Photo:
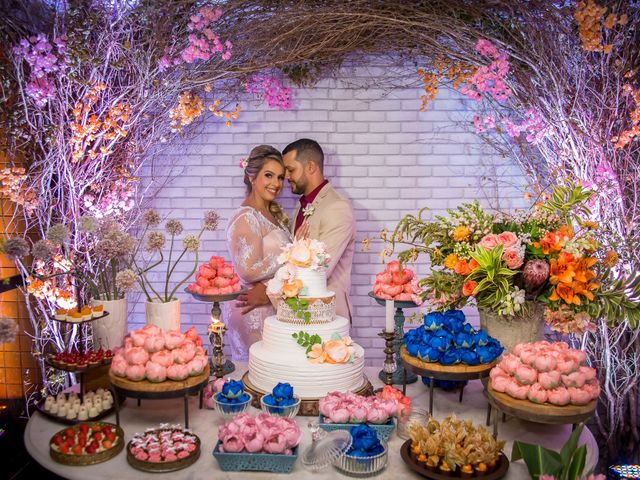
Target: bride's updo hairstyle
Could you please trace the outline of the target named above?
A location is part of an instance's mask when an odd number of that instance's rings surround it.
[[[284,169],[284,164],[281,153],[276,149],[269,145],[261,145],[253,148],[245,161],[244,176],[244,183],[249,195],[252,191],[252,186],[251,179],[256,177],[268,161],[277,161]],[[275,201],[271,201],[269,209],[273,216],[284,225],[288,227],[288,218],[281,206]]]

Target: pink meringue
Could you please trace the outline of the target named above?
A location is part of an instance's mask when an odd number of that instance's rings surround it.
[[[180,332],[176,330],[170,330],[164,333],[165,341],[165,349],[172,350],[176,348],[180,347],[185,340],[185,336]]]
[[[585,405],[589,403],[592,399],[590,392],[580,388],[570,387],[566,390],[568,390],[570,397],[570,403],[574,405]]]
[[[512,381],[511,377],[506,376],[502,375],[499,375],[491,379],[491,385],[493,389],[498,392],[505,393],[507,385],[509,385]]]
[[[506,393],[514,398],[523,400],[526,399],[531,385],[519,385],[518,382],[512,379],[512,381],[507,384],[505,392]]]
[[[146,338],[147,335],[145,331],[139,330],[135,330],[129,333],[129,335],[134,346],[138,347],[142,347]]]
[[[167,368],[152,361],[148,361],[146,365],[146,376],[149,381],[154,382],[161,382],[166,380],[167,376]]]
[[[166,368],[173,364],[173,357],[170,351],[166,350],[162,350],[152,354],[150,357],[150,360]]]
[[[556,358],[551,355],[541,355],[536,358],[534,365],[538,372],[547,372],[555,370],[557,363]]]
[[[538,381],[542,387],[547,390],[551,390],[557,387],[561,384],[561,375],[558,371],[554,370],[554,371],[540,373],[538,376]]]
[[[528,400],[532,401],[532,402],[541,404],[546,402],[548,398],[548,393],[540,383],[534,383],[530,388],[527,396]]]
[[[131,365],[142,365],[144,366],[149,359],[149,355],[147,351],[142,347],[133,347],[128,350],[129,351],[125,350],[124,355],[127,361]]]
[[[125,358],[121,355],[117,355],[113,357],[110,369],[113,374],[120,377],[126,377],[126,370],[128,366],[128,363]]]
[[[521,359],[512,354],[508,354],[504,355],[499,365],[503,370],[509,374],[514,374],[517,369],[522,365]]]
[[[562,386],[556,388],[548,391],[548,402],[558,406],[563,406],[567,405],[570,401],[570,395],[567,389]]]
[[[538,377],[537,371],[533,368],[525,365],[520,365],[516,370],[514,375],[516,379],[520,384],[525,385],[530,385],[536,382]]]
[[[568,375],[562,375],[562,381],[565,387],[574,387],[581,388],[586,382],[586,375],[580,371],[576,371]]]
[[[170,380],[179,381],[186,379],[189,375],[189,371],[186,365],[174,364],[167,367],[167,376]]]
[[[579,364],[575,362],[571,356],[564,354],[563,353],[563,357],[558,359],[557,364],[557,369],[560,373],[564,375],[568,375],[578,370]]]
[[[585,366],[580,366],[578,371],[586,376],[585,377],[585,378],[587,382],[595,379],[597,375],[597,373],[595,369],[591,367]]]
[[[165,345],[164,333],[157,334],[159,335],[153,334],[149,334],[145,340],[144,344],[144,348],[150,353],[154,353],[159,351],[163,349]]]
[[[142,381],[145,377],[146,371],[144,365],[129,365],[126,369],[126,376],[129,380],[136,381]]]

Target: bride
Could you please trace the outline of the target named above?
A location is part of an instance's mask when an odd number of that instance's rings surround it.
[[[280,266],[277,260],[283,246],[291,241],[288,225],[288,219],[281,207],[275,200],[283,188],[285,173],[284,163],[280,152],[271,146],[262,145],[254,148],[245,162],[244,177],[247,192],[246,197],[241,206],[230,217],[226,232],[228,248],[232,262],[244,288],[250,288],[259,283],[265,284],[275,273]],[[271,304],[260,306],[243,315],[241,307],[232,302],[225,302],[225,322],[229,328],[227,335],[231,349],[233,361],[248,361],[249,346],[261,339],[263,322],[266,317],[276,314]]]

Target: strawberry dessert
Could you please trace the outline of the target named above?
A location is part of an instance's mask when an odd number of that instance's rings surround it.
[[[208,263],[200,265],[194,283],[190,284],[187,288],[189,292],[202,295],[223,295],[241,291],[240,278],[235,272],[232,265],[225,262],[223,258],[218,256],[212,256]]]
[[[373,289],[374,296],[387,300],[404,301],[412,301],[418,305],[422,305],[422,300],[420,296],[422,290],[419,286],[412,270],[401,266],[397,260],[388,263],[384,271],[377,274]]]
[[[140,462],[155,463],[161,463],[172,462],[189,457],[193,457],[199,455],[199,446],[200,442],[197,436],[189,430],[185,430],[177,428],[165,428],[149,430],[142,434],[139,433],[134,436],[128,445],[128,454]]]

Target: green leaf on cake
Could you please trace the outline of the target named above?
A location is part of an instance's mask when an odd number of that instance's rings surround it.
[[[307,311],[308,312],[304,312],[304,319],[305,323],[309,323],[311,319],[311,313]]]
[[[302,331],[297,333],[293,333],[292,336],[296,340],[298,344],[306,349],[307,355],[312,349],[314,344],[322,344],[322,339],[318,334],[310,335],[309,333]]]

